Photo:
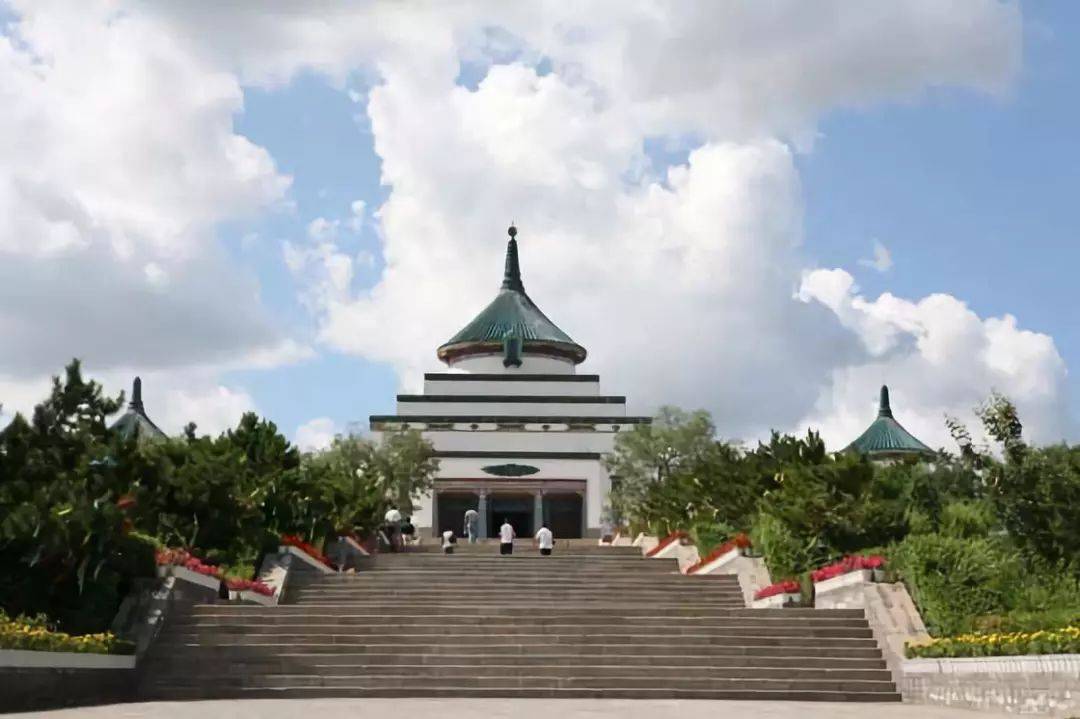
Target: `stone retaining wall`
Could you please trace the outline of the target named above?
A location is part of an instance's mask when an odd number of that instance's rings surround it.
[[[1063,717],[1080,716],[1080,655],[1045,655],[952,659],[907,659],[903,663],[902,693],[906,701],[984,710],[995,710],[1020,714],[1036,714]]]
[[[135,657],[82,653],[6,650],[0,651],[0,712],[34,710],[119,702],[133,699],[136,681]]]
[[[32,667],[0,667],[0,695],[3,699],[1,711],[26,711],[122,702],[133,700],[136,688],[135,669],[99,669]]]
[[[905,644],[910,641],[917,642],[929,639],[929,635],[918,611],[902,583],[877,583],[870,581],[871,571],[849,573],[814,585],[814,607],[821,609],[864,609],[870,627],[898,687],[902,685]]]

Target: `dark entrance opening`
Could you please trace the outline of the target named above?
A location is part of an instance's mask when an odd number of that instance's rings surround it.
[[[489,495],[488,537],[499,537],[499,529],[504,521],[508,521],[514,528],[517,538],[530,538],[533,534],[533,521],[534,499],[529,495],[503,495]]]
[[[437,496],[437,517],[433,531],[435,536],[441,536],[442,532],[448,529],[453,531],[458,536],[464,536],[464,514],[468,509],[478,510],[478,495],[469,493],[453,493],[439,492]]]
[[[544,495],[544,514],[549,526],[556,540],[560,539],[581,538],[582,534],[583,504],[581,495],[576,493],[564,494],[557,494],[549,493]]]

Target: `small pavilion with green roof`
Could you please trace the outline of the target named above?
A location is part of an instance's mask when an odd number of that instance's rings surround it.
[[[140,377],[134,377],[131,399],[126,412],[111,426],[111,430],[120,434],[125,440],[135,436],[138,442],[163,439],[167,436],[148,416],[143,405],[141,389],[142,385]]]
[[[889,391],[888,387],[883,385],[881,389],[878,416],[864,433],[845,448],[844,452],[855,452],[876,461],[886,461],[912,457],[930,458],[935,454],[933,450],[909,433],[894,417],[891,409]]]

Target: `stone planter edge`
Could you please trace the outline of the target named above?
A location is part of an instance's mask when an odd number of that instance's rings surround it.
[[[754,609],[781,608],[786,606],[797,605],[801,600],[801,594],[793,593],[783,593],[764,598],[752,600],[750,607]]]
[[[288,545],[281,545],[279,548],[279,553],[293,556],[298,558],[320,572],[327,574],[335,573],[335,571],[322,562],[312,557],[302,550],[296,547]]]
[[[132,655],[102,654],[94,653],[0,649],[0,667],[9,668],[93,669],[134,669],[136,665],[136,657]]]

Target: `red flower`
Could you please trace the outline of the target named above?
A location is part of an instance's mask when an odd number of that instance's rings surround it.
[[[811,572],[811,578],[815,583],[820,582],[855,571],[879,569],[885,565],[885,558],[879,555],[853,555],[845,557],[839,561]]]
[[[673,543],[688,537],[686,532],[680,530],[670,534],[655,547],[646,554],[647,558],[654,556]]]
[[[260,580],[236,579],[226,579],[227,588],[234,591],[251,591],[266,596],[273,596],[274,590]]]
[[[299,549],[313,558],[331,568],[335,568],[328,558],[312,545],[306,542],[297,535],[282,535],[281,539],[281,543],[286,546],[291,546]]]
[[[750,538],[744,533],[740,532],[730,539],[712,550],[710,553],[690,567],[687,571],[688,574],[694,573],[704,566],[735,549],[748,549],[751,545]]]
[[[754,599],[762,599],[780,594],[793,594],[801,592],[801,586],[799,580],[790,579],[770,585],[759,590],[754,595]]]
[[[183,549],[164,549],[156,551],[155,558],[157,564],[163,566],[181,566],[191,571],[208,576],[220,578],[220,569],[206,564]]]

